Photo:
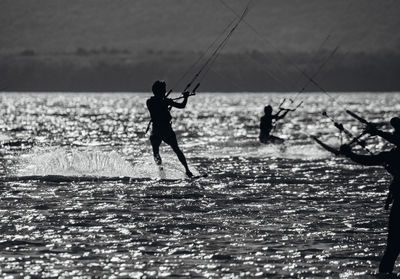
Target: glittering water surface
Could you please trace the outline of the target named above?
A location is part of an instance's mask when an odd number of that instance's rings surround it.
[[[208,173],[208,177],[191,181],[183,179],[183,170],[174,155],[164,144],[161,152],[166,168],[166,180],[159,180],[159,173],[152,160],[148,139],[144,133],[149,118],[144,103],[149,94],[0,94],[0,169],[0,276],[77,277],[119,277],[146,278],[179,276],[183,277],[240,278],[252,277],[283,278],[364,278],[375,273],[385,246],[387,214],[383,206],[390,178],[381,167],[360,167],[342,158],[335,158],[314,144],[308,135],[313,134],[333,144],[340,144],[338,133],[329,120],[320,114],[324,109],[356,134],[363,126],[345,113],[343,107],[349,108],[370,120],[383,123],[383,128],[388,129],[387,121],[400,110],[400,94],[334,94],[335,102],[324,94],[300,94],[305,104],[281,123],[274,133],[287,139],[285,145],[263,145],[258,143],[258,121],[265,104],[278,104],[285,97],[293,97],[295,94],[201,94],[191,99],[186,110],[173,110],[174,128],[181,146],[195,172]],[[373,137],[368,140],[373,150],[390,149],[389,145]]]

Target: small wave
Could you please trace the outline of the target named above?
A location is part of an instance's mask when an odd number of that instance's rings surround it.
[[[22,150],[31,148],[35,143],[32,139],[13,139],[7,138],[3,137],[5,138],[0,138],[0,148],[2,148],[14,150]]]

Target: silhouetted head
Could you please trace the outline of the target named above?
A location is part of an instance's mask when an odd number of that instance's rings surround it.
[[[390,121],[391,126],[395,129],[395,130],[400,131],[400,118],[398,117],[393,117]]]
[[[271,115],[272,113],[272,108],[269,104],[268,106],[265,106],[264,109],[264,113],[268,115]]]
[[[154,82],[152,86],[152,90],[153,94],[157,97],[164,97],[166,92],[166,83],[163,81],[158,80]]]

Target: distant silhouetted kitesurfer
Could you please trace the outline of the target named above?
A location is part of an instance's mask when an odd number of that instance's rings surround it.
[[[387,210],[391,203],[392,205],[389,218],[388,231],[387,246],[380,264],[379,269],[379,273],[392,273],[395,263],[400,251],[400,148],[395,148],[389,151],[383,152],[376,155],[358,155],[351,151],[351,147],[348,145],[342,145],[340,148],[340,153],[357,163],[367,166],[372,166],[376,165],[384,166],[385,168],[393,177],[392,183],[390,185],[389,192],[385,207]]]
[[[260,132],[259,139],[261,143],[283,143],[284,139],[274,136],[270,134],[275,125],[278,120],[283,119],[290,110],[288,109],[282,109],[275,114],[272,114],[273,108],[269,105],[264,107],[264,116],[261,117],[260,124]]]
[[[173,107],[181,109],[185,108],[189,94],[189,92],[183,92],[183,99],[182,103],[178,103],[166,97],[166,83],[163,81],[157,81],[153,83],[152,89],[154,96],[148,99],[146,103],[151,116],[152,126],[152,131],[150,137],[155,163],[161,167],[162,161],[159,152],[159,147],[162,141],[170,145],[173,150],[184,167],[188,177],[192,177],[193,175],[189,169],[184,154],[180,149],[177,142],[176,135],[171,126],[171,122],[172,118],[170,112],[170,108]]]

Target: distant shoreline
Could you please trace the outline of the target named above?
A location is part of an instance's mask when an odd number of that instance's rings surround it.
[[[151,92],[117,91],[110,92],[102,91],[87,91],[89,92],[81,91],[73,91],[75,92],[69,91],[0,91],[0,95],[3,94],[106,94],[126,94],[147,95],[151,95]],[[199,92],[198,95],[209,94],[259,94],[281,94],[285,95],[296,94],[299,92],[253,92],[249,91],[237,92],[233,91],[229,92],[214,91],[216,92]],[[343,91],[327,92],[330,94],[400,94],[400,90],[398,91]],[[324,94],[322,91],[318,92],[319,91],[313,91],[311,92],[303,92],[300,94]],[[180,94],[180,92],[175,92],[171,94]]]
[[[35,92],[51,92],[55,91],[70,92],[148,92],[154,80],[162,79],[167,81],[167,85],[177,91],[182,90],[194,74],[196,67],[182,79],[183,74],[192,66],[201,53],[189,52],[147,52],[136,54],[106,50],[99,52],[79,49],[76,53],[37,53],[32,50],[26,50],[17,54],[0,55],[0,90]],[[239,53],[225,53],[221,54],[201,84],[200,90],[210,92],[295,92],[300,91],[317,92],[321,90],[300,73],[299,69],[311,76],[328,92],[400,92],[400,80],[398,76],[400,69],[400,54],[391,52],[373,53],[336,53],[321,70],[317,71],[331,53],[328,49],[315,53],[287,53],[283,61],[276,52],[261,52],[255,51]]]

